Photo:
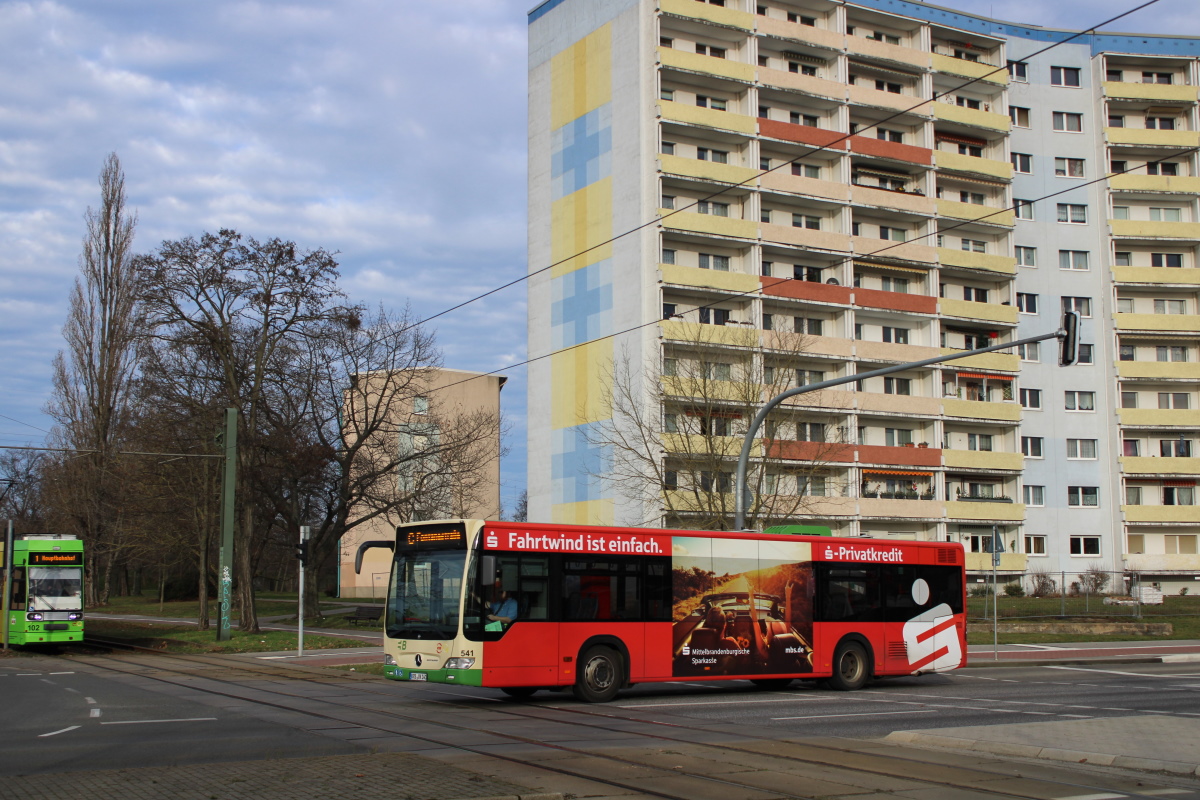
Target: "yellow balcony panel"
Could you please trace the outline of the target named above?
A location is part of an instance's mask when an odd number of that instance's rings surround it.
[[[672,320],[664,320],[659,323],[665,339],[691,343],[720,344],[741,347],[753,347],[758,345],[759,338],[757,330],[740,326],[726,326],[710,325]]]
[[[790,407],[804,408],[819,407],[825,409],[853,409],[855,400],[855,393],[836,389],[828,389],[820,391],[797,395],[785,400],[782,405]]]
[[[902,45],[896,45],[860,36],[849,35],[845,37],[845,47],[851,55],[860,55],[887,60],[894,62],[927,69],[931,64],[930,53],[914,48]]]
[[[851,186],[852,197],[855,204],[869,205],[915,213],[932,215],[936,213],[937,205],[935,199],[911,192],[899,192],[858,185]]]
[[[1200,193],[1200,177],[1190,176],[1177,176],[1149,175],[1134,173],[1125,173],[1109,177],[1109,187],[1114,191],[1170,193],[1184,193],[1193,194]]]
[[[1200,381],[1200,363],[1192,362],[1125,361],[1120,361],[1117,366],[1119,376],[1123,379],[1176,379]]]
[[[1200,223],[1194,222],[1166,222],[1158,221],[1110,219],[1108,222],[1115,237],[1128,237],[1142,239],[1168,239],[1191,240],[1200,239]]]
[[[660,100],[658,105],[662,119],[751,135],[756,134],[757,122],[754,118],[733,112],[716,110],[678,102]]]
[[[845,38],[842,33],[811,26],[806,26],[780,19],[756,15],[755,19],[757,31],[761,34],[780,39],[789,39],[822,48],[840,50],[844,48]]]
[[[1016,260],[1012,257],[971,252],[949,248],[937,248],[939,262],[944,266],[952,266],[989,271],[1007,275],[1014,275],[1017,271]]]
[[[1021,503],[991,502],[977,502],[956,500],[946,501],[947,517],[953,519],[995,521],[1022,521],[1025,517],[1025,505]],[[987,568],[991,568],[991,554],[975,554],[987,556]]]
[[[855,256],[868,257],[874,255],[890,258],[907,260],[932,264],[936,259],[936,249],[925,244],[898,242],[882,239],[859,236],[851,237]]]
[[[1117,330],[1136,330],[1174,332],[1189,332],[1194,333],[1200,330],[1200,315],[1117,313],[1115,317]]]
[[[950,298],[941,298],[939,302],[940,311],[943,315],[990,321],[1008,324],[1016,324],[1018,320],[1018,309],[1014,306],[1008,306],[999,304],[968,301]]]
[[[1159,409],[1147,408],[1143,409],[1123,408],[1118,410],[1120,424],[1126,426],[1181,427],[1200,427],[1200,409]]]
[[[1124,128],[1117,128],[1107,127],[1105,131],[1106,139],[1110,144],[1119,145],[1136,145],[1186,148],[1200,146],[1200,133],[1195,131]]]
[[[1000,554],[1000,563],[995,569],[1000,572],[1024,572],[1027,567],[1027,555],[1022,553],[1006,553]],[[965,553],[965,567],[968,572],[990,572],[993,568],[993,553]]]
[[[751,239],[757,238],[758,226],[752,221],[684,211],[673,213],[667,209],[660,209],[659,214],[663,217],[662,224],[665,228],[704,234]]]
[[[1124,473],[1132,475],[1177,474],[1200,475],[1200,458],[1133,457],[1123,456],[1119,458]]]
[[[1112,270],[1115,281],[1123,283],[1173,284],[1200,285],[1200,269],[1191,268],[1135,267],[1113,267]]]
[[[961,369],[966,368],[986,370],[996,370],[1012,372],[1017,372],[1020,368],[1019,357],[1015,354],[1008,354],[1000,352],[991,352],[967,357],[948,362],[948,366]],[[942,348],[941,353],[945,355],[960,352],[949,348]]]
[[[845,101],[847,85],[834,81],[787,71],[760,67],[757,73],[759,81],[764,85],[792,90],[812,95],[840,101]]]
[[[856,514],[855,499],[850,497],[814,497],[805,500],[803,515],[812,515],[812,522],[819,523],[821,519],[825,517],[852,516]],[[789,504],[794,506],[794,499]],[[804,522],[804,518],[796,521]]]
[[[755,19],[754,15],[734,9],[698,2],[694,0],[659,0],[659,8],[664,13],[694,19],[702,20],[720,25],[738,28],[749,31],[755,28]]]
[[[942,453],[944,466],[958,468],[1020,471],[1024,466],[1024,457],[1021,453],[943,449]]]
[[[1021,419],[1021,407],[1015,403],[988,402],[963,400],[952,398],[947,398],[943,401],[943,413],[947,416],[970,419],[993,420],[1008,422],[1015,422]]]
[[[856,392],[859,410],[870,411],[882,411],[923,416],[939,416],[941,412],[941,399],[933,397],[909,396],[894,395],[866,392]]]
[[[922,102],[920,98],[912,95],[900,94],[878,90],[872,86],[864,85],[848,85],[848,99],[852,103],[927,116],[933,116],[932,101],[926,101]]]
[[[849,358],[853,352],[853,340],[824,336],[817,336],[775,331],[763,331],[763,345],[769,349],[780,350],[789,353],[804,353]]]
[[[904,518],[943,519],[945,512],[945,504],[940,501],[932,500],[914,500],[871,498],[861,498],[859,502],[860,514],[865,517],[888,518]]]
[[[1197,87],[1185,85],[1171,85],[1104,81],[1102,85],[1106,96],[1112,98],[1196,103],[1198,98]]]
[[[1172,570],[1189,571],[1195,571],[1200,570],[1200,554],[1125,554],[1126,569],[1133,571],[1146,572],[1155,572]]]
[[[741,436],[711,436],[680,434],[661,434],[660,438],[663,448],[667,453],[678,454],[701,454],[735,458],[739,455],[743,440]],[[755,443],[754,448],[757,458],[762,456],[761,444]]]
[[[886,361],[902,363],[936,357],[939,352],[937,348],[915,345],[867,341],[854,341],[856,356],[860,359]]]
[[[850,187],[837,182],[793,175],[787,166],[762,175],[759,180],[762,189],[795,194],[807,195],[841,201],[848,201],[850,197]]]
[[[664,173],[734,184],[741,184],[753,189],[758,171],[744,167],[670,155],[659,155],[661,169]]]
[[[971,78],[979,78],[986,82],[1003,85],[1007,85],[1009,76],[1006,69],[978,62],[969,61],[936,53],[932,54],[931,65],[935,71],[947,74]]]
[[[937,199],[937,212],[939,216],[963,220],[977,221],[982,224],[1010,227],[1015,226],[1015,216],[1012,210],[990,206],[943,199]]]
[[[1011,163],[985,158],[969,156],[950,151],[934,150],[935,163],[938,169],[979,174],[1010,181],[1012,177],[1012,167]]]
[[[1121,505],[1127,522],[1200,523],[1200,505],[1187,506]]]
[[[849,249],[850,237],[844,234],[827,231],[764,223],[761,227],[762,240],[811,248],[845,252]]]
[[[658,47],[659,61],[663,66],[707,74],[749,83],[754,81],[755,67],[746,63],[689,52],[667,47]]]
[[[664,283],[702,288],[708,288],[734,292],[754,292],[760,284],[758,276],[743,273],[719,271],[671,264],[660,264],[659,267]]]
[[[1010,130],[1011,122],[1008,116],[987,110],[973,109],[944,102],[936,102],[934,109],[934,119],[958,123],[1006,133]]]

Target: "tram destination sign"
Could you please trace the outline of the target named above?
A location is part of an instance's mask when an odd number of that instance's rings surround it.
[[[83,554],[79,552],[30,552],[28,559],[28,565],[59,566],[83,566]]]

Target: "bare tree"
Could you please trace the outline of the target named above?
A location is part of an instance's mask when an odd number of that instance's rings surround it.
[[[43,470],[46,460],[43,454],[33,451],[12,450],[0,452],[0,515],[0,519],[9,520],[28,529],[41,524],[42,516],[38,494]]]
[[[113,563],[120,548],[121,532],[117,519],[121,483],[114,471],[114,449],[129,418],[131,393],[138,366],[137,347],[143,324],[138,278],[131,252],[137,217],[126,213],[125,177],[116,153],[108,155],[99,176],[101,199],[98,211],[89,207],[85,215],[86,231],[79,263],[81,276],[75,280],[63,333],[68,346],[55,357],[53,368],[53,398],[46,409],[58,423],[54,438],[63,446],[84,451],[84,464],[70,464],[69,516],[86,542],[89,563],[86,597],[91,606],[106,599]],[[97,582],[96,565],[103,571]]]

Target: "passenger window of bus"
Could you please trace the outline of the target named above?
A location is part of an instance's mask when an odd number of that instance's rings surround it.
[[[907,621],[920,612],[923,608],[918,606],[914,598],[913,585],[918,576],[916,567],[897,565],[888,565],[881,570],[881,592],[885,621]]]
[[[520,580],[516,598],[519,609],[519,618],[523,620],[548,620],[549,591],[548,556],[539,556],[523,555],[520,562]]]
[[[645,562],[645,569],[646,621],[672,621],[672,590],[669,560],[665,559],[660,561],[656,560]]]
[[[927,607],[932,607],[943,604],[948,605],[953,613],[958,614],[963,612],[963,590],[961,569],[948,566],[927,566],[922,569],[922,575],[929,587],[930,597]]]
[[[863,620],[871,604],[868,599],[867,571],[862,569],[830,569],[826,580],[822,606],[822,619],[829,621],[842,621]]]

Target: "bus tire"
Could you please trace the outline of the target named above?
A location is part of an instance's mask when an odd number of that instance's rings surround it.
[[[765,679],[751,679],[751,683],[756,687],[763,690],[780,690],[785,689],[791,685],[793,679],[787,678],[769,678]]]
[[[593,703],[608,702],[616,696],[624,681],[623,659],[615,649],[601,645],[596,645],[588,648],[578,662],[576,681],[573,687],[574,695],[579,701]]]
[[[869,667],[866,651],[860,643],[851,640],[838,643],[833,660],[833,673],[828,680],[828,687],[841,691],[851,691],[863,688],[869,676]]]
[[[522,687],[501,687],[501,691],[510,697],[516,699],[527,699],[536,693],[537,687],[520,686]]]

